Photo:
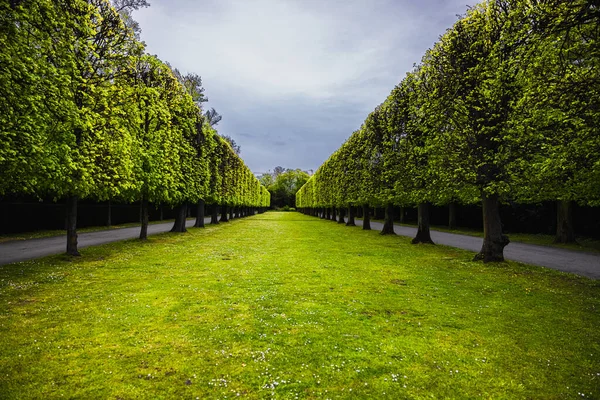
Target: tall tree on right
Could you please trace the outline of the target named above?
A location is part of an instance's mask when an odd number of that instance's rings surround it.
[[[437,111],[430,116],[433,126],[437,123],[439,127],[435,147],[431,149],[439,163],[436,173],[443,178],[439,182],[459,181],[466,185],[479,189],[483,211],[484,239],[482,249],[474,258],[486,262],[504,260],[503,249],[510,241],[503,232],[499,211],[500,201],[509,195],[519,180],[514,174],[519,171],[513,166],[527,161],[532,156],[527,147],[528,141],[521,137],[516,141],[517,133],[512,124],[513,106],[520,89],[520,81],[516,78],[529,37],[526,33],[527,22],[513,6],[516,2],[506,0],[497,0],[480,4],[469,10],[441,39],[424,60],[424,66],[429,72],[429,81],[437,95],[431,98],[430,108]]]
[[[535,40],[527,55],[529,62],[520,72],[519,79],[524,83],[522,95],[517,105],[519,112],[515,114],[518,126],[536,133],[537,139],[533,161],[520,167],[528,172],[528,182],[519,187],[524,201],[556,201],[556,230],[555,243],[566,243],[575,241],[572,205],[576,202],[582,205],[596,206],[600,204],[600,31],[600,13],[596,2],[584,0],[575,0],[568,2],[542,2],[529,10],[531,25],[531,34]]]

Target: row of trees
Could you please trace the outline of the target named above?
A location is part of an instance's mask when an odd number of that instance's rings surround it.
[[[203,207],[205,202],[227,206],[265,207],[269,205],[269,194],[225,140],[218,135],[202,111],[201,104],[206,100],[199,75],[183,75],[156,57],[146,54],[137,34],[140,30],[130,16],[131,10],[147,5],[145,0],[119,0],[111,3],[107,0],[24,0],[0,3],[0,120],[0,195],[33,195],[40,198],[67,199],[67,253],[77,256],[77,201],[81,199],[140,201],[142,218],[141,239],[146,237],[149,203],[160,203],[180,207],[174,231],[184,230],[188,204],[193,203]]]
[[[418,231],[414,243],[429,242],[428,204],[482,203],[483,211],[484,245],[476,258],[491,261],[503,260],[503,248],[510,242],[503,232],[498,210],[500,202],[534,203],[544,201],[558,201],[558,241],[574,241],[570,213],[571,202],[594,206],[600,205],[600,11],[596,1],[587,0],[559,1],[490,0],[473,7],[426,52],[420,64],[396,86],[386,100],[369,115],[363,125],[318,169],[316,173],[297,194],[297,206],[311,212],[319,208],[358,206],[418,206]]]

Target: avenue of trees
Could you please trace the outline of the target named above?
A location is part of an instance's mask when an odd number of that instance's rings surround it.
[[[0,2],[0,157],[0,195],[26,195],[66,202],[67,211],[67,253],[77,256],[77,203],[82,199],[133,201],[140,202],[142,227],[139,238],[146,238],[149,203],[170,205],[179,209],[173,231],[184,231],[188,205],[198,206],[198,215],[204,216],[204,203],[247,210],[269,206],[270,195],[238,156],[227,140],[221,138],[213,127],[220,118],[214,110],[204,114],[201,105],[205,100],[200,77],[194,74],[184,75],[156,57],[145,53],[143,44],[138,39],[139,28],[130,16],[131,10],[147,5],[144,0],[24,0]]]
[[[447,31],[423,57],[420,64],[395,87],[385,101],[369,114],[364,123],[317,171],[297,193],[296,205],[307,213],[329,217],[349,209],[353,216],[355,207],[383,206],[389,210],[393,205],[418,207],[418,232],[413,243],[430,243],[428,209],[430,205],[448,205],[481,203],[483,211],[484,243],[476,258],[486,262],[503,260],[503,249],[510,242],[503,232],[498,209],[502,202],[535,203],[546,201],[557,201],[557,242],[574,241],[571,217],[572,202],[590,206],[600,206],[600,8],[596,0],[556,1],[490,0],[473,7]],[[387,233],[393,232],[391,212],[386,212]]]

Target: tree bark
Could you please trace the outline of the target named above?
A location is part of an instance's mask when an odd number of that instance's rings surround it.
[[[221,207],[221,217],[219,221],[220,222],[228,222],[228,210],[229,206],[225,205],[224,205],[222,206]]]
[[[417,233],[415,237],[411,243],[414,244],[422,243],[435,244],[432,240],[430,234],[429,203],[420,203],[418,206],[418,228]]]
[[[147,238],[147,233],[148,229],[149,219],[148,200],[144,197],[142,197],[140,204],[140,212],[141,226],[139,238],[141,240],[146,240]]]
[[[452,230],[456,228],[456,203],[454,202],[450,202],[448,206],[449,208],[449,213],[448,228]]]
[[[349,206],[348,209],[348,220],[346,224],[346,226],[355,226],[355,209],[353,206]]]
[[[66,254],[74,256],[80,256],[77,246],[78,246],[77,224],[78,196],[68,196],[66,204],[66,213],[67,243]]]
[[[486,263],[489,262],[497,262],[504,261],[503,252],[504,247],[510,242],[507,236],[502,233],[502,225],[499,212],[499,201],[497,195],[487,195],[482,192],[483,219],[484,233],[484,239],[482,249],[474,258],[475,261],[482,260]]]
[[[343,207],[339,207],[338,210],[338,223],[340,224],[344,224],[345,222],[344,213],[345,215],[345,210]]]
[[[393,235],[395,234],[393,224],[393,205],[390,203],[388,203],[385,208],[384,224],[381,233],[383,235]]]
[[[363,230],[371,230],[370,221],[370,207],[366,204],[362,206],[363,212]]]
[[[171,230],[171,232],[183,233],[187,232],[186,225],[186,219],[188,207],[185,202],[179,206],[177,210],[174,224]]]
[[[212,205],[211,224],[219,224],[218,218],[219,212],[219,210],[218,205],[214,204]]]
[[[555,238],[554,243],[576,243],[576,239],[573,224],[572,206],[572,202],[568,201],[556,201],[557,213],[557,229]]]
[[[108,200],[107,219],[107,226],[110,227],[112,226],[112,204],[111,200]]]
[[[194,226],[199,228],[201,227],[205,227],[204,219],[205,217],[205,201],[202,199],[200,199],[197,204],[197,211],[196,220]]]

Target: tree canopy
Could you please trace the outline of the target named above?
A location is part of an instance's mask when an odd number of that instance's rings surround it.
[[[484,244],[478,257],[486,261],[502,260],[504,247],[509,239],[503,234],[498,208],[502,201],[532,202],[546,200],[565,200],[598,206],[600,193],[600,164],[598,75],[600,63],[598,35],[599,15],[596,6],[585,0],[566,2],[534,2],[511,0],[490,0],[473,7],[455,23],[423,57],[420,64],[399,83],[384,102],[368,115],[363,125],[326,161],[296,194],[296,205],[301,208],[321,208],[363,205],[382,206],[386,204],[406,205],[464,203],[482,202],[484,216]]]
[[[111,2],[107,0],[36,1],[3,2],[0,6],[0,88],[4,94],[0,99],[0,195],[23,194],[58,200],[68,198],[75,208],[78,199],[90,198],[100,200],[118,199],[128,201],[138,200],[174,205],[200,201],[241,206],[264,207],[269,205],[268,193],[226,141],[218,135],[202,111],[202,103],[206,101],[200,76],[192,73],[184,75],[156,57],[146,54],[136,35],[139,29],[130,16],[129,11],[148,5],[144,0],[122,0]],[[71,221],[76,248],[75,222]]]

